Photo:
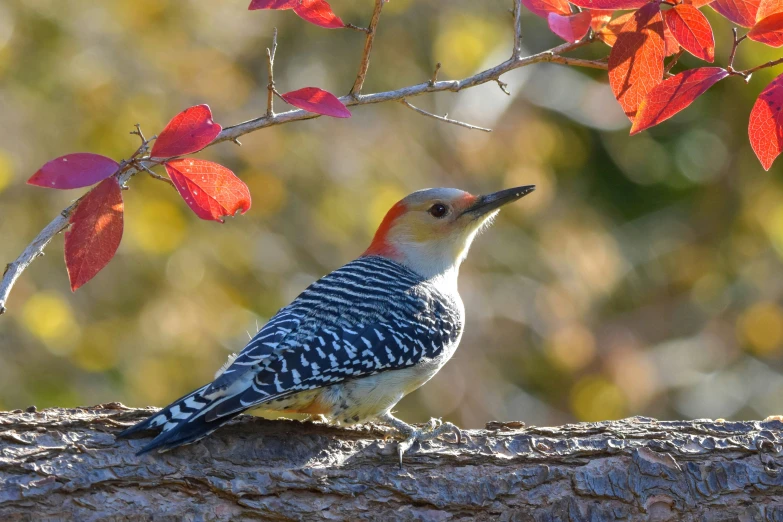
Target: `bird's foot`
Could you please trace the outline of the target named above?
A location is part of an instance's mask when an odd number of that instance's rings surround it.
[[[455,425],[449,422],[444,422],[440,419],[432,418],[424,427],[420,429],[406,423],[394,417],[390,413],[381,418],[404,437],[404,440],[398,442],[397,451],[399,458],[399,465],[402,470],[402,465],[403,455],[412,447],[415,442],[423,442],[436,439],[442,435],[449,433],[454,434],[457,444],[461,444],[463,437],[462,431]]]

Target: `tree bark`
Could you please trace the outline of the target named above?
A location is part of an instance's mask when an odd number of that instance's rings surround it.
[[[406,455],[403,469],[398,468],[394,442],[373,428],[339,429],[320,424],[267,420],[243,415],[202,442],[165,453],[134,456],[149,437],[116,441],[113,434],[150,414],[154,409],[130,409],[116,403],[88,408],[0,413],[0,520],[366,520],[501,520],[580,521],[620,520],[783,521],[783,475],[780,471],[783,426],[780,422],[662,421],[642,417],[548,428],[526,427],[521,423],[490,423],[485,430],[468,430],[469,439],[460,445],[445,439],[415,447]]]

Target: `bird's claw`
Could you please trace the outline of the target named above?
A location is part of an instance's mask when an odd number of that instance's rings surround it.
[[[435,439],[446,433],[454,433],[457,444],[461,444],[463,440],[463,435],[461,430],[455,425],[449,422],[444,422],[440,419],[431,418],[422,430],[414,428],[407,435],[405,440],[398,442],[397,450],[399,459],[400,470],[402,466],[403,455],[412,447],[415,442],[422,442]]]

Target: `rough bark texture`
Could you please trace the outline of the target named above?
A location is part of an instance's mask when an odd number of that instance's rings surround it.
[[[342,430],[318,424],[264,420],[244,415],[202,442],[162,454],[134,455],[147,438],[115,441],[114,433],[149,414],[153,409],[129,409],[115,403],[93,408],[0,413],[0,520],[313,520],[320,519],[597,521],[602,520],[698,520],[783,521],[782,424],[777,422],[660,421],[639,417],[615,421],[548,428],[524,426],[520,423],[491,423],[486,430],[469,430],[470,440],[459,446],[445,440],[412,448],[401,471],[396,463],[395,442],[370,429]]]

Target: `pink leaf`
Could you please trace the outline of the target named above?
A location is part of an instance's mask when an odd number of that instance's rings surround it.
[[[664,19],[673,36],[684,49],[696,57],[709,62],[714,62],[714,38],[712,29],[707,19],[698,9],[691,5],[680,4],[664,12]]]
[[[188,108],[177,115],[170,121],[155,141],[154,145],[150,153],[151,157],[163,158],[188,154],[200,150],[213,141],[222,130],[221,126],[212,120],[212,114],[208,105],[203,104]]]
[[[629,118],[633,121],[637,108],[651,90],[662,81],[664,70],[665,41],[664,36],[664,24],[659,5],[655,4],[648,4],[633,14],[620,31],[610,53],[608,64],[610,86],[616,98]]]
[[[195,214],[202,219],[223,222],[222,216],[233,216],[239,210],[243,215],[251,206],[251,199],[248,187],[226,167],[210,161],[189,158],[169,161],[164,164],[167,172],[178,192]]]
[[[294,12],[303,19],[313,24],[326,28],[342,28],[346,26],[341,19],[333,12],[329,4],[324,0],[301,0],[300,4],[293,8]]]
[[[563,16],[556,13],[549,13],[548,18],[548,24],[553,33],[554,33],[568,42],[575,42],[579,40],[587,33],[590,28],[592,17],[588,11],[578,12],[567,16]]]
[[[717,12],[735,24],[745,27],[752,27],[756,20],[756,15],[759,8],[760,0],[716,0],[709,4]]]
[[[65,233],[65,261],[72,291],[76,290],[90,280],[108,264],[115,254],[121,241],[123,230],[123,203],[121,191],[118,181],[113,177],[101,182],[82,199],[69,219],[70,227]]]
[[[771,82],[760,94],[751,112],[749,123],[749,138],[753,149],[765,170],[769,170],[774,161],[783,149],[783,113],[781,109],[783,105],[783,74]]]
[[[549,13],[556,13],[562,15],[567,15],[571,13],[570,7],[567,0],[521,0],[522,5],[535,15],[545,18],[547,17]]]
[[[294,9],[302,0],[252,0],[247,10],[255,10],[266,9],[281,10]]]
[[[779,47],[783,46],[783,13],[776,13],[767,17],[756,23],[752,29],[747,34],[749,39],[774,47]]]
[[[648,4],[648,0],[578,0],[570,2],[582,8],[590,9],[611,10],[634,9],[640,8]]]
[[[315,87],[307,87],[280,95],[287,103],[304,110],[315,113],[340,118],[349,118],[351,114],[344,104],[331,93]]]
[[[686,108],[697,98],[709,89],[714,84],[730,74],[724,69],[717,67],[690,69],[665,80],[650,91],[644,100],[639,106],[631,131],[632,135],[665,121]]]
[[[92,185],[107,178],[116,172],[119,167],[118,163],[112,159],[101,155],[89,153],[75,153],[56,158],[50,161],[40,168],[26,183],[47,188],[64,189],[80,188]]]

